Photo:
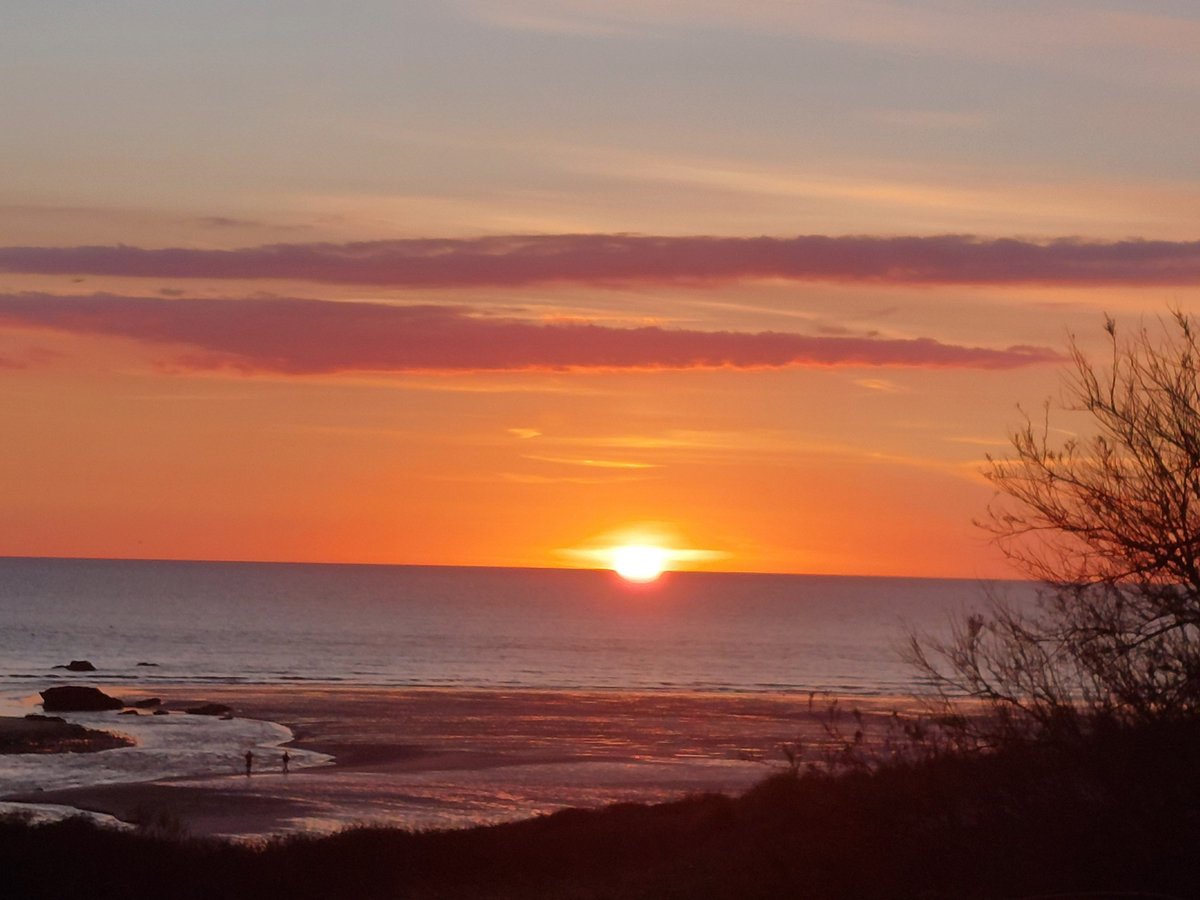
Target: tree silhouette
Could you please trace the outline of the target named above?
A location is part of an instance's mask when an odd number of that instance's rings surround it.
[[[1036,610],[1023,610],[997,597],[986,610],[957,623],[948,641],[911,640],[911,657],[946,697],[965,695],[987,701],[992,710],[991,734],[1078,732],[1102,721],[1136,722],[1194,716],[1200,708],[1200,353],[1194,320],[1178,311],[1154,332],[1143,326],[1126,338],[1111,317],[1104,320],[1110,358],[1101,366],[1087,356],[1072,336],[1062,408],[1046,404],[1039,422],[1029,418],[1011,436],[1012,454],[989,459],[985,474],[998,492],[982,523],[1022,574],[1043,584]],[[1053,414],[1082,419],[1085,427],[1066,439],[1050,422]]]

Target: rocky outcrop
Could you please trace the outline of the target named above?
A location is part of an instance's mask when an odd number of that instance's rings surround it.
[[[62,686],[50,688],[41,692],[43,710],[47,712],[96,711],[120,709],[126,705],[120,700],[110,696],[96,688],[79,686]]]
[[[0,754],[52,753],[75,752],[93,752],[135,745],[134,741],[127,737],[86,728],[77,724],[67,723],[56,717],[28,716],[23,719],[6,718],[0,717]]]
[[[63,665],[57,665],[52,668],[59,669],[65,669],[74,672],[86,672],[95,671],[96,667],[89,660],[72,660],[69,664]]]

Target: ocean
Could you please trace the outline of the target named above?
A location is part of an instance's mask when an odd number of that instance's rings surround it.
[[[35,559],[0,559],[0,692],[79,678],[54,666],[85,658],[98,667],[92,677],[110,683],[318,683],[416,687],[730,692],[809,691],[883,696],[920,691],[924,683],[899,654],[910,631],[943,635],[952,616],[984,603],[988,591],[1028,596],[1028,584],[955,580],[670,572],[650,585],[631,585],[610,572],[583,570]]]

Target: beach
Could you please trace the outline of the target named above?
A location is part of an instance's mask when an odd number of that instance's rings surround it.
[[[292,832],[324,833],[363,823],[419,829],[463,827],[533,817],[567,807],[595,807],[618,802],[656,802],[696,793],[742,791],[785,764],[781,746],[803,740],[815,753],[829,739],[819,721],[828,701],[795,694],[772,695],[419,689],[328,686],[231,685],[155,687],[153,692],[173,714],[161,717],[86,714],[88,727],[142,727],[152,741],[154,730],[187,725],[192,745],[210,741],[204,759],[224,758],[205,772],[153,770],[148,780],[93,784],[77,777],[71,787],[9,792],[0,800],[75,807],[147,826],[245,839]],[[245,738],[222,749],[223,729],[258,723],[276,723],[256,737],[251,775],[244,773]],[[233,722],[186,714],[181,710],[205,702],[231,706]],[[854,704],[869,717],[886,717],[898,701],[860,698]],[[128,704],[151,695],[123,684],[120,695]],[[289,753],[289,772],[283,772],[282,753]]]

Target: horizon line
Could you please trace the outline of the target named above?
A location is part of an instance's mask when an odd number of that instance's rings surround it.
[[[125,557],[37,555],[0,553],[0,561],[110,562],[119,563],[169,563],[215,565],[354,567],[391,568],[460,569],[566,572],[591,572],[613,574],[613,570],[607,567],[579,566],[477,564],[374,562],[360,561],[216,559],[173,557]],[[700,569],[666,569],[660,578],[676,575],[727,575],[778,576],[808,578],[825,578],[994,582],[1027,582],[1031,579],[982,576],[902,575],[754,570]]]

